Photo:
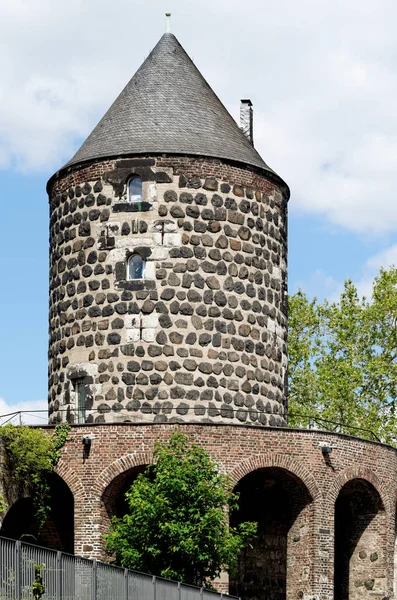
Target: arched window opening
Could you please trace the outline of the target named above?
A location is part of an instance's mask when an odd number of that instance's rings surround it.
[[[74,381],[74,387],[76,402],[77,423],[81,424],[86,422],[86,384],[83,378],[79,378]]]
[[[135,177],[131,178],[128,184],[128,199],[130,204],[135,203],[142,203],[142,179],[136,175]]]
[[[134,254],[129,257],[128,262],[128,279],[133,280],[139,279],[143,279],[144,277],[145,266],[145,262],[140,254]]]

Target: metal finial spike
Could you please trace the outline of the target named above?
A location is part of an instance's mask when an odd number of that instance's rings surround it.
[[[166,33],[171,33],[171,12],[167,12],[166,14],[165,12],[166,18]]]

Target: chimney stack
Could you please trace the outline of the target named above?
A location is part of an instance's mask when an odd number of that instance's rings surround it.
[[[252,103],[250,99],[242,99],[240,107],[240,127],[244,134],[253,146],[253,107]]]

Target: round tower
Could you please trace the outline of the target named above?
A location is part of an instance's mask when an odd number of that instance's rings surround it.
[[[252,107],[250,101],[242,101],[242,129],[240,129],[172,34],[166,33],[70,162],[52,177],[48,184],[50,207],[50,294],[49,397],[50,422],[94,423],[113,422],[217,422],[278,426],[286,425],[287,320],[286,315],[287,213],[288,188],[255,151],[252,141]]]

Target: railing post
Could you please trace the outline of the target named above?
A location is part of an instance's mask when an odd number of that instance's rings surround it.
[[[145,574],[140,574],[127,568],[122,570],[118,567],[106,566],[96,560],[86,560],[78,556],[70,557],[61,552],[39,547],[39,559],[51,557],[51,562],[56,555],[55,570],[53,600],[62,600],[66,595],[71,598],[80,598],[86,600],[96,600],[103,595],[105,588],[113,585],[113,573],[116,580],[120,582],[121,572],[123,572],[124,582],[120,600],[142,600],[141,598],[135,598],[136,591],[142,578],[145,591],[150,576],[152,580],[153,590],[152,598],[147,597],[144,600],[156,600],[158,580],[156,576]],[[0,536],[0,560],[4,560],[3,555],[3,541],[7,543],[5,556],[7,560],[5,567],[10,570],[10,583],[14,583],[12,592],[12,600],[22,600],[25,591],[24,584],[29,584],[31,578],[30,573],[33,556],[29,550],[30,546],[19,541],[4,540]],[[166,588],[164,596],[167,596],[173,600],[182,600],[183,582],[175,582],[169,581],[171,588]],[[191,589],[196,600],[203,600],[205,588],[194,585]],[[220,592],[213,596],[215,600],[232,600],[229,595]],[[130,595],[129,587],[130,573],[133,588]],[[164,595],[160,586],[159,599]],[[91,593],[89,590],[91,571]],[[197,599],[197,589],[200,597]],[[28,559],[26,553],[30,553]],[[136,579],[138,574],[138,583]]]
[[[128,600],[128,570],[126,567],[124,570],[124,600]]]
[[[16,575],[15,580],[16,590],[16,599],[21,600],[22,594],[22,563],[21,542],[16,540],[15,550],[16,566]]]
[[[97,600],[97,561],[93,559],[92,566],[92,600]]]
[[[57,554],[56,565],[56,596],[57,600],[62,600],[62,552],[58,550]]]

